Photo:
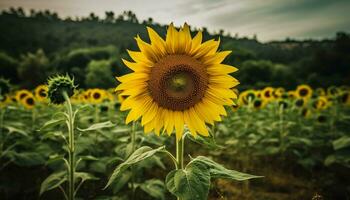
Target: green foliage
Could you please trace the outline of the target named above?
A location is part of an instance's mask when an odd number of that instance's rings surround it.
[[[114,86],[116,82],[114,77],[112,76],[111,63],[110,61],[106,60],[102,60],[100,61],[91,61],[88,65],[86,71],[85,86],[87,86],[91,88],[110,88]]]
[[[138,163],[146,159],[151,157],[155,154],[164,150],[164,146],[160,147],[156,149],[151,149],[153,148],[146,146],[142,146],[144,147],[141,147],[131,154],[129,158],[124,162],[117,167],[113,172],[106,186],[104,187],[106,188],[111,185],[112,182],[116,179],[121,176],[124,171],[133,165]]]
[[[49,59],[46,56],[43,50],[39,49],[34,53],[27,53],[26,55],[22,55],[19,64],[18,71],[18,75],[21,80],[23,86],[27,88],[33,88],[40,84],[41,84],[45,83],[51,69],[49,65],[50,65]]]
[[[14,82],[18,82],[18,78],[17,71],[18,61],[14,58],[10,56],[3,52],[0,52],[0,73],[2,78],[10,79]]]
[[[102,70],[103,74],[112,70],[110,77],[119,76],[129,71],[121,62],[121,58],[127,58],[126,49],[136,50],[137,48],[134,38],[138,33],[142,39],[148,40],[145,25],[151,26],[164,37],[165,36],[166,26],[154,22],[150,19],[140,23],[135,14],[131,11],[127,11],[117,16],[112,12],[106,12],[105,18],[101,19],[92,13],[87,17],[72,20],[72,18],[60,19],[56,14],[49,11],[34,11],[28,16],[17,10],[5,11],[0,15],[0,27],[4,27],[0,33],[0,50],[4,53],[0,53],[0,71],[3,76],[17,83],[20,77],[22,86],[33,86],[34,82],[42,81],[39,76],[38,81],[28,79],[27,74],[16,64],[22,62],[20,56],[42,49],[48,55],[49,66],[44,72],[48,74],[59,73],[68,73],[74,77],[82,88],[87,87],[83,84],[87,83],[85,77],[89,63],[98,60],[111,60],[111,69]],[[314,86],[326,86],[332,84],[338,85],[345,84],[350,72],[347,66],[349,62],[350,37],[348,33],[339,32],[333,39],[297,41],[290,39],[283,41],[277,41],[262,43],[253,38],[243,37],[224,35],[222,30],[217,34],[209,32],[207,28],[203,27],[203,38],[206,40],[220,37],[221,41],[220,49],[234,51],[225,61],[228,64],[234,65],[243,71],[251,74],[242,73],[241,87],[245,88],[251,85],[262,87],[269,81],[274,85],[291,87],[298,83],[308,83]],[[266,65],[260,61],[269,61],[275,66],[280,65],[284,67],[268,67],[267,72],[262,73],[269,79],[263,79],[249,69],[245,70],[245,66],[254,63]],[[257,85],[245,76],[261,79]],[[110,87],[111,79],[108,79],[106,86]],[[192,28],[192,35],[198,30]],[[41,71],[41,69],[32,68],[36,71]],[[242,64],[249,60],[250,64]],[[243,81],[248,79],[248,83]]]
[[[195,162],[190,162],[184,169],[180,169],[174,170],[169,173],[166,178],[166,185],[169,191],[176,196],[181,199],[186,200],[206,200],[209,192],[210,182],[210,175],[209,171],[206,166],[201,163]]]
[[[255,87],[262,88],[268,86],[278,86],[286,80],[288,80],[288,84],[294,85],[296,81],[293,81],[293,74],[292,69],[282,64],[277,64],[270,61],[264,60],[249,60],[242,63],[240,67],[241,67],[237,74],[239,80],[244,83],[247,88]],[[288,86],[287,84],[282,86]]]
[[[176,196],[181,199],[186,200],[204,200],[208,199],[208,196],[211,178],[222,178],[240,181],[246,180],[254,178],[261,178],[261,176],[256,176],[232,170],[227,169],[221,165],[203,156],[199,156],[189,162],[185,169],[177,169],[172,171],[167,175],[166,180],[166,184],[169,191]]]

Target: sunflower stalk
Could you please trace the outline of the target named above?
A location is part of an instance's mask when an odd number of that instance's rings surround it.
[[[74,137],[74,120],[72,106],[69,98],[66,92],[63,92],[63,96],[66,102],[66,107],[68,116],[67,120],[68,134],[68,165],[69,163],[68,172],[68,199],[70,200],[74,200],[75,198],[75,176],[74,178],[75,170],[75,156]]]
[[[284,142],[285,144],[284,139],[285,135],[284,130],[284,109],[283,105],[281,105],[278,107],[279,111],[279,124],[280,140],[280,149],[282,153],[285,151]]]
[[[136,148],[136,133],[135,129],[136,127],[136,123],[134,120],[132,124],[131,135],[130,134],[131,138],[131,154],[134,153],[134,152]],[[132,196],[132,200],[136,199],[135,198],[135,189],[136,191],[135,184],[135,169],[132,165],[131,169],[132,173],[131,178]]]
[[[179,169],[183,169],[184,167],[183,156],[184,158],[184,146],[185,134],[183,134],[183,137],[179,140],[178,141],[175,137],[176,143],[176,158],[177,164],[176,168],[177,170]],[[182,200],[182,199],[178,197],[177,200]]]

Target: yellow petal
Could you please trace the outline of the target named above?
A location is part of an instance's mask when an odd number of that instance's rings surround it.
[[[202,121],[201,121],[193,107],[189,109],[189,111],[190,119],[196,130],[198,130],[199,134],[203,135],[204,136],[209,136],[209,134],[204,122]]]
[[[199,49],[202,41],[202,33],[203,32],[199,31],[194,38],[193,37],[191,49],[189,54],[192,55]]]
[[[213,85],[209,85],[208,89],[207,90],[212,93],[217,95],[218,97],[222,98],[226,98],[237,99],[237,94],[230,89],[214,87],[211,86]]]
[[[215,65],[211,65],[207,67],[207,70],[208,74],[215,75],[225,75],[231,73],[236,72],[238,69],[232,66],[223,64],[213,64]]]
[[[176,45],[177,47],[176,43],[178,38],[177,35],[178,35],[177,31],[174,26],[172,22],[167,29],[166,40],[166,49],[169,54],[174,54],[176,51]]]
[[[203,103],[204,102],[201,102],[197,103],[194,107],[196,111],[198,114],[198,116],[206,122],[212,125],[214,124],[214,121],[210,115],[210,113],[205,111],[207,110],[205,109],[207,109]]]
[[[128,61],[124,59],[122,59],[123,63],[129,68],[135,72],[144,72],[148,73],[150,70],[151,69],[150,66],[148,66],[142,63],[136,63]]]
[[[184,120],[189,129],[191,134],[194,136],[198,135],[197,134],[195,127],[194,129],[195,125],[192,122],[191,117],[189,113],[189,110],[185,110],[184,113]]]
[[[221,52],[216,53],[212,55],[211,55],[201,58],[201,60],[204,65],[208,65],[219,64],[232,52],[230,51],[223,51]]]
[[[155,32],[152,28],[148,27],[147,26],[148,35],[149,35],[152,47],[153,48],[155,52],[160,53],[163,57],[166,53],[166,50],[165,45],[166,47],[165,41],[159,36],[157,32]]]
[[[211,101],[219,105],[233,105],[234,102],[230,99],[218,97],[216,94],[212,93],[212,91],[208,91],[208,89],[205,95],[205,98],[207,98]]]
[[[131,51],[132,50],[127,50],[127,51],[129,55],[134,61],[138,63],[142,63],[146,65],[147,66],[152,67],[154,63],[150,60],[141,52]]]
[[[226,111],[222,105],[219,105],[214,103],[209,100],[204,98],[203,101],[204,105],[206,105],[208,109],[209,110],[214,114],[212,115],[220,115],[227,116],[227,115]],[[215,121],[221,121],[221,117],[219,116],[220,119]],[[214,113],[215,111],[215,114]]]
[[[157,113],[157,107],[158,107],[156,103],[154,102],[152,102],[151,105],[144,114],[142,118],[141,123],[142,126],[148,123],[152,120],[153,120],[155,116]]]
[[[163,108],[159,107],[158,106],[157,114],[155,116],[154,121],[156,122],[155,125],[155,132],[158,136],[160,135],[160,131],[162,128],[164,124],[163,111],[164,113]]]
[[[145,81],[149,80],[149,74],[140,72],[132,72],[134,73],[130,73],[122,76],[121,77],[117,77],[117,80],[121,82],[131,81],[135,81],[140,80]]]
[[[210,55],[209,53],[211,50],[216,48],[218,44],[218,42],[212,39],[212,40],[207,41],[200,45],[200,46],[197,51],[193,52],[191,52],[191,54],[194,58],[199,59],[202,57]]]
[[[155,63],[156,62],[157,62],[159,58],[158,57],[157,55],[153,50],[151,45],[145,42],[144,42],[138,35],[135,39],[140,50],[147,58],[149,60]]]
[[[175,111],[174,114],[175,123],[176,137],[177,141],[181,140],[183,134],[184,128],[184,119],[183,112],[179,111]]]

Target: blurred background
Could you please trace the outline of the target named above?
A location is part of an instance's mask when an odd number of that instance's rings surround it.
[[[171,21],[179,28],[186,22],[191,26],[192,36],[201,29],[205,40],[221,38],[220,50],[232,50],[232,54],[223,62],[236,67],[240,70],[232,75],[242,83],[238,87],[240,94],[237,107],[227,108],[229,116],[209,130],[216,140],[201,138],[186,142],[186,152],[192,156],[205,155],[220,161],[228,168],[263,176],[264,178],[240,183],[223,180],[213,180],[209,196],[209,200],[224,199],[301,200],[350,200],[350,94],[348,86],[350,82],[350,0],[295,0],[291,1],[271,0],[179,0],[175,1],[153,0],[98,0],[0,0],[0,77],[9,80],[12,88],[8,95],[1,98],[0,107],[0,199],[37,199],[44,180],[64,167],[57,157],[65,155],[61,136],[66,133],[64,126],[50,126],[42,131],[42,126],[62,109],[47,103],[44,85],[50,76],[57,74],[70,74],[79,86],[79,93],[72,98],[74,108],[88,104],[92,109],[82,109],[76,124],[80,127],[87,127],[93,123],[111,121],[118,126],[107,124],[107,129],[94,131],[82,135],[77,143],[79,156],[86,156],[79,169],[90,173],[77,195],[83,199],[114,200],[126,200],[135,195],[130,192],[131,170],[125,173],[122,179],[110,189],[102,190],[112,171],[130,152],[130,126],[124,125],[125,113],[119,111],[120,101],[111,88],[117,85],[116,77],[130,72],[120,59],[129,59],[126,49],[138,50],[134,38],[138,33],[144,41],[149,41],[145,26],[153,27],[164,39],[167,27]],[[162,199],[172,199],[172,195],[165,189],[164,180],[171,162],[158,156],[138,167],[136,196],[137,200]],[[175,149],[172,139],[143,134],[141,125],[136,124],[138,146],[144,144],[157,147],[166,144],[169,149]],[[57,184],[43,194],[39,199],[63,199]],[[99,93],[99,99],[92,99],[91,92]]]
[[[0,20],[0,72],[2,77],[10,79],[12,83],[21,87],[32,88],[44,82],[47,76],[57,73],[68,73],[73,75],[81,87],[112,87],[116,84],[113,76],[118,76],[128,72],[119,58],[127,58],[126,49],[136,49],[134,37],[138,34],[147,41],[145,26],[151,26],[164,36],[168,24],[173,21],[177,27],[186,22],[191,25],[192,31],[203,30],[205,40],[211,38],[222,39],[220,49],[233,51],[232,55],[225,61],[241,69],[236,76],[241,82],[240,88],[261,88],[269,85],[291,88],[300,83],[307,83],[314,87],[348,84],[350,80],[349,56],[350,52],[350,43],[349,34],[350,2],[346,0],[279,1],[275,0],[261,1],[255,0],[243,1],[221,0],[217,1],[207,0],[166,2],[159,0],[152,0],[145,3],[133,0],[128,1],[106,0],[101,1],[77,0],[48,1],[44,0],[0,0],[1,13]]]

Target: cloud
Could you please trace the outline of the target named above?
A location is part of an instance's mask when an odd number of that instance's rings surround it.
[[[18,7],[41,9],[49,9],[58,12],[60,16],[87,16],[91,11],[103,18],[105,11],[113,11],[118,14],[125,10],[132,10],[141,20],[151,17],[157,22],[165,24],[172,22],[178,25],[188,22],[191,26],[198,27],[206,27],[211,31],[222,29],[232,34],[237,33],[242,36],[245,35],[251,36],[256,33],[259,39],[266,41],[276,39],[283,39],[287,37],[298,38],[321,37],[328,37],[333,36],[335,32],[339,30],[350,31],[349,21],[350,17],[350,0],[295,0],[291,1],[273,0],[181,0],[174,1],[154,0],[98,0],[62,0],[58,1],[36,0],[0,0],[0,9],[4,9],[11,6]]]

